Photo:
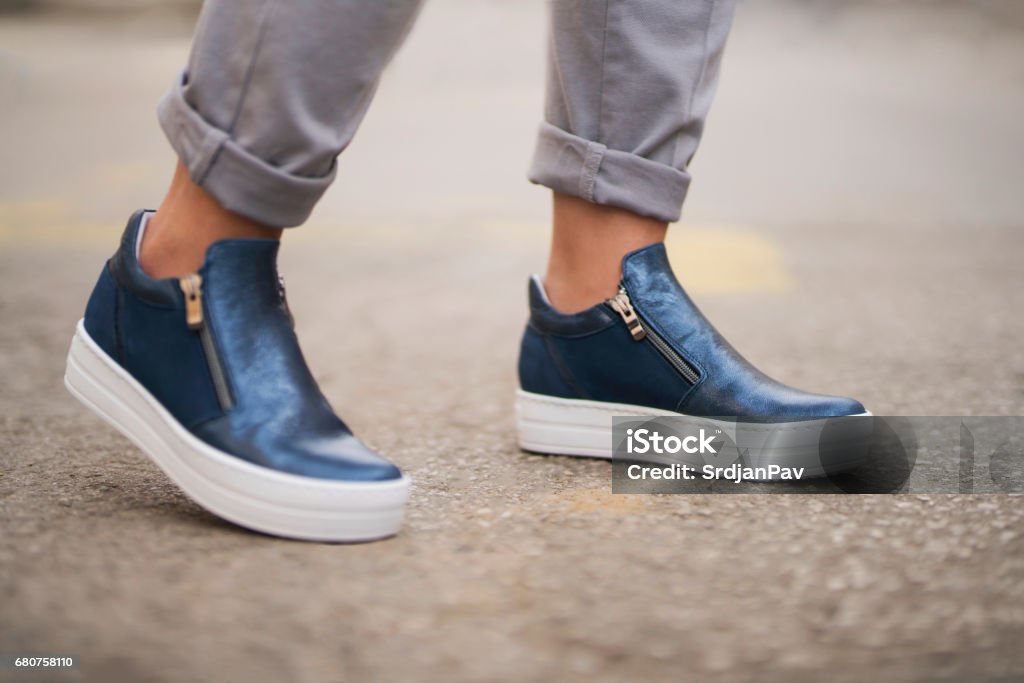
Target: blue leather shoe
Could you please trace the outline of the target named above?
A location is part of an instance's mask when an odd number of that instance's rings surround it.
[[[361,443],[333,412],[308,369],[299,348],[276,267],[278,243],[272,240],[224,240],[210,246],[200,272],[178,279],[152,279],[142,271],[136,253],[149,212],[139,211],[130,219],[118,251],[104,267],[70,346],[65,382],[72,394],[138,445],[187,494],[212,513],[248,528],[279,536],[320,541],[363,541],[394,535],[400,526],[410,484],[399,469]]]
[[[612,452],[611,416],[688,416],[706,418],[718,424],[751,425],[778,449],[798,447],[794,439],[817,438],[811,423],[841,416],[868,415],[863,405],[852,399],[800,391],[769,378],[746,361],[711,325],[680,286],[670,267],[664,245],[658,243],[625,255],[622,264],[623,277],[616,297],[577,314],[564,315],[552,307],[537,276],[529,284],[530,318],[522,340],[519,364],[520,389],[517,395],[517,418],[520,446],[528,451],[609,458]],[[816,462],[809,473],[825,473]]]

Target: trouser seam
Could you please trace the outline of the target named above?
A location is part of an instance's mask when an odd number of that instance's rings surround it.
[[[229,136],[233,134],[238,121],[241,115],[242,109],[253,80],[257,61],[267,32],[271,23],[269,19],[275,6],[272,0],[264,0],[261,20],[256,39],[252,51],[252,56],[246,70],[242,86],[239,92],[238,100],[231,119],[226,129]]]
[[[212,169],[230,135],[225,131],[210,125],[205,132],[198,146],[192,155],[190,173],[195,183],[201,186]],[[184,129],[185,125],[180,127]]]
[[[239,91],[237,102],[228,125],[223,129],[208,122],[201,138],[193,151],[189,164],[190,176],[197,185],[202,186],[219,159],[226,143],[232,139],[246,99],[254,79],[256,65],[265,37],[270,25],[270,17],[275,6],[271,0],[264,0],[258,33],[252,48],[252,55],[246,68],[242,85]],[[179,126],[179,133],[187,137],[187,127],[182,122]],[[183,104],[191,108],[183,89],[182,91]]]
[[[719,5],[718,0],[710,0],[706,22],[703,33],[703,52],[704,58],[700,72],[694,81],[688,100],[688,104],[685,121],[691,121],[695,98],[704,83],[710,61],[709,54],[710,31],[716,7]],[[676,157],[681,138],[680,136],[676,136],[673,142],[672,160],[677,163],[680,162]],[[681,163],[684,167],[689,164],[690,158]]]
[[[601,143],[588,142],[586,153],[580,174],[580,196],[590,202],[595,202],[595,189],[598,171],[606,148]],[[605,93],[607,52],[609,26],[609,20],[611,0],[605,0],[604,13],[604,29],[601,50],[601,65],[599,79],[598,114],[597,121],[597,139],[603,139],[603,126],[605,103],[604,97]]]
[[[598,174],[606,149],[604,145],[599,143],[589,142],[584,160],[581,166],[579,185],[581,197],[592,202],[595,200],[595,188]]]
[[[607,51],[609,27],[609,20],[611,0],[605,0],[604,15],[604,28],[601,52],[601,66],[599,80],[598,114],[597,121],[597,139],[605,139],[603,132],[603,125],[605,105],[604,97],[605,93]]]

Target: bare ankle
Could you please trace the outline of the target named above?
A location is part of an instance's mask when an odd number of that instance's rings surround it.
[[[139,259],[141,268],[152,278],[179,277],[198,270],[203,264],[208,246],[222,239],[243,238],[280,239],[281,229],[265,226],[241,215],[224,209],[210,194],[192,182],[185,167],[179,162],[168,193],[157,212],[149,219],[140,248]]]
[[[159,279],[177,277],[196,271],[201,267],[204,256],[194,253],[187,241],[172,238],[181,232],[172,228],[167,230],[161,214],[154,214],[147,222],[138,253],[139,264],[144,272],[151,277]]]
[[[544,281],[548,296],[553,306],[561,312],[572,313],[584,310],[615,295],[621,277],[621,258],[629,252],[663,240],[668,224],[613,207],[597,205],[578,198],[555,193],[554,199],[553,226],[551,252]]]
[[[618,276],[593,280],[578,276],[567,275],[560,272],[552,273],[550,269],[544,278],[544,288],[549,300],[556,310],[566,314],[577,313],[593,306],[614,296],[618,288]]]

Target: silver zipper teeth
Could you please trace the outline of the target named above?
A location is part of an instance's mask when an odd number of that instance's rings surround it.
[[[179,286],[184,297],[185,321],[188,329],[198,333],[204,357],[213,383],[216,396],[222,410],[226,411],[233,407],[233,399],[210,331],[206,313],[202,287],[203,279],[199,273],[190,273],[179,279]]]
[[[696,384],[699,379],[699,374],[685,361],[678,356],[674,351],[658,334],[653,331],[649,325],[644,326],[648,338],[663,357],[691,384]]]
[[[606,304],[619,314],[635,341],[642,341],[648,338],[656,349],[676,370],[686,381],[692,385],[696,384],[700,378],[699,373],[653,330],[652,326],[645,321],[634,308],[624,284],[620,284],[618,295],[607,300]]]
[[[215,345],[207,323],[199,330],[200,338],[217,397],[223,411],[230,410],[233,406],[233,401]]]

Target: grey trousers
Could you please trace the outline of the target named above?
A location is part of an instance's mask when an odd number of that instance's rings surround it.
[[[410,29],[422,0],[207,0],[202,10],[188,65],[159,105],[159,119],[167,137],[193,179],[226,208],[268,225],[284,227],[302,224],[335,176],[335,157],[348,146],[367,109],[383,69]],[[690,180],[687,167],[697,147],[716,84],[721,56],[736,0],[551,0],[546,120],[541,124],[529,179],[555,191],[667,221],[677,221]]]

